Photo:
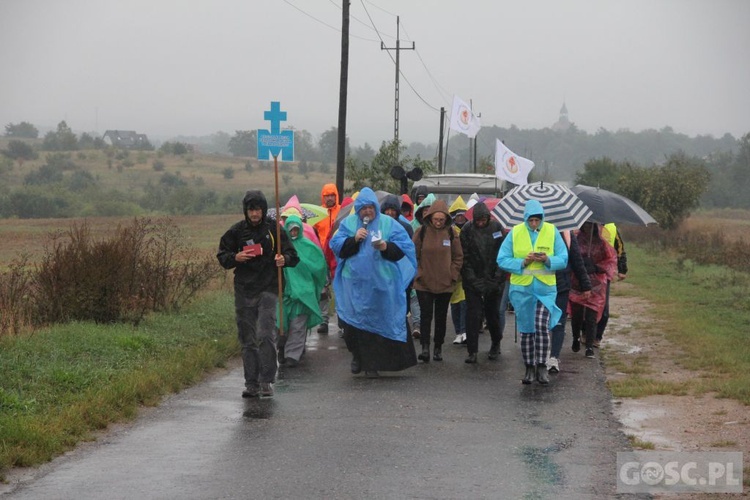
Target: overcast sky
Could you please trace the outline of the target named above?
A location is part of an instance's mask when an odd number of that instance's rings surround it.
[[[348,133],[353,146],[393,139],[395,64],[380,42],[395,48],[396,15],[400,16],[402,47],[416,43],[416,50],[401,50],[400,137],[403,141],[437,142],[440,106],[450,111],[453,94],[472,102],[484,125],[538,129],[554,124],[565,101],[571,121],[590,134],[598,129],[638,131],[669,126],[687,135],[741,136],[750,131],[750,1],[742,0],[407,0],[351,0]],[[319,134],[337,124],[340,68],[341,0],[0,0],[0,126],[27,120],[40,128],[53,127],[64,118],[76,132],[124,129],[163,138],[269,128],[262,115],[272,101],[280,101],[289,118],[285,125]]]

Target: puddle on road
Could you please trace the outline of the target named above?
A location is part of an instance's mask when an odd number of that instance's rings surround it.
[[[616,418],[620,421],[624,428],[623,430],[626,435],[636,436],[639,440],[652,443],[666,449],[679,451],[681,447],[679,442],[674,441],[663,435],[659,429],[649,428],[644,427],[644,423],[651,419],[657,419],[665,416],[667,412],[665,408],[646,403],[642,401],[627,399],[621,400],[614,400],[614,405],[613,412]]]

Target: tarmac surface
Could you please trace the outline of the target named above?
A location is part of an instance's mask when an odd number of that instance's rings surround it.
[[[612,402],[599,361],[571,351],[569,330],[561,358],[561,370],[548,386],[520,384],[524,371],[519,344],[514,342],[514,320],[509,313],[500,359],[488,361],[489,333],[480,334],[479,363],[465,364],[466,348],[448,343],[443,348],[444,359],[371,379],[349,373],[350,356],[333,323],[330,335],[309,334],[306,354],[297,368],[280,367],[275,398],[241,399],[243,384],[241,362],[235,359],[227,370],[211,375],[205,382],[169,397],[157,408],[145,409],[136,421],[113,428],[94,443],[86,444],[40,468],[12,475],[10,484],[0,486],[0,495],[12,499],[95,499],[364,498],[371,499],[418,498],[610,498],[615,496],[616,452],[631,450],[612,412]],[[448,342],[455,338],[449,321]]]

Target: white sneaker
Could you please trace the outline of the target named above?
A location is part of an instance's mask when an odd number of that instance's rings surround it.
[[[458,334],[453,342],[454,345],[460,345],[462,342],[462,335],[460,334]]]
[[[461,344],[466,344],[467,342],[466,332],[461,335]]]
[[[559,362],[558,358],[553,357],[549,357],[547,361],[548,372],[551,373],[558,373],[559,371]]]

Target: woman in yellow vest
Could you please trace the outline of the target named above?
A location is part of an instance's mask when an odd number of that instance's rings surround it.
[[[528,200],[525,206],[524,223],[516,225],[506,237],[500,249],[497,259],[498,266],[511,273],[509,292],[509,298],[514,308],[521,337],[521,350],[526,369],[522,383],[529,384],[536,378],[540,384],[549,384],[549,378],[546,365],[550,350],[550,328],[558,322],[562,312],[556,305],[556,282],[555,271],[566,268],[568,257],[567,248],[557,228],[550,223],[544,221],[544,211],[541,203],[536,200]]]

